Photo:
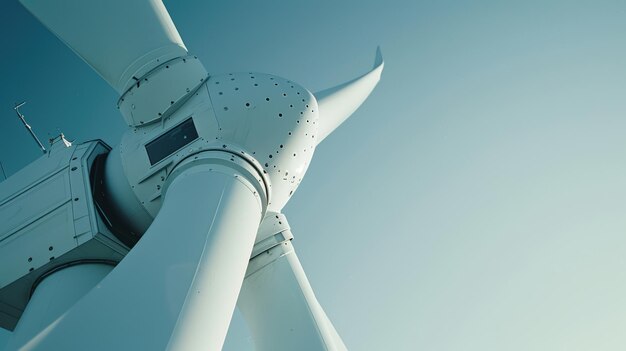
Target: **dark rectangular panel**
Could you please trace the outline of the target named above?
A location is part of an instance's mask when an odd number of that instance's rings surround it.
[[[149,143],[145,146],[151,165],[155,164],[198,138],[198,134],[192,119],[193,118],[189,118]]]

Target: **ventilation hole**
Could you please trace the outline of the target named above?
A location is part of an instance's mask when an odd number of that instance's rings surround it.
[[[273,84],[276,86],[278,86],[278,83]]]
[[[174,101],[171,101],[171,105],[175,104],[174,103]]]
[[[50,257],[49,261],[50,260],[51,261],[55,259],[55,258],[54,256]]]
[[[219,85],[221,83],[218,81],[214,83],[217,85]]]
[[[256,84],[255,82],[254,86],[258,86],[257,82]]]
[[[77,170],[77,167],[73,167],[72,166],[71,171],[73,171]]]
[[[270,153],[269,158],[272,158],[274,156],[272,155]]]
[[[78,201],[79,200],[78,196],[77,198],[74,198],[74,201]]]
[[[234,78],[229,79],[232,81],[233,81],[236,79]]]
[[[300,95],[300,92],[297,92],[297,95]]]
[[[293,155],[295,158],[296,154],[296,153],[294,153]]]
[[[246,103],[245,106],[248,107],[250,106],[250,103]]]
[[[288,135],[292,135],[292,132],[289,132]]]
[[[53,246],[51,246],[47,249],[50,251],[54,250],[53,249]]]
[[[281,113],[279,113],[278,116],[281,117],[284,115]]]
[[[228,146],[224,144],[224,145],[221,146],[224,148],[226,148]]]
[[[228,111],[228,107],[224,107],[224,109],[223,107],[224,111]]]
[[[240,89],[237,87],[233,90],[238,91]]]
[[[283,145],[282,144],[278,147],[283,148]]]
[[[255,79],[255,76],[251,76],[251,79]]]
[[[265,163],[265,167],[269,167],[269,164],[267,163]]]
[[[29,272],[31,272],[35,269],[31,267],[30,269],[29,267]]]
[[[286,97],[288,95],[285,93],[283,93],[283,96]]]
[[[169,68],[169,65],[166,65],[166,68]]]
[[[268,97],[264,100],[269,101],[270,101],[270,98]]]
[[[293,108],[293,105],[290,105],[290,108]]]
[[[29,257],[28,260],[28,262],[32,262],[32,257]]]
[[[217,94],[222,95],[223,95],[223,92],[220,92]]]

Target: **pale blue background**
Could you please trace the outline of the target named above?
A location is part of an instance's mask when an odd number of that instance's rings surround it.
[[[376,45],[381,44],[387,63],[380,86],[358,112],[317,149],[314,161],[302,185],[286,209],[295,237],[294,243],[319,298],[350,350],[626,350],[626,2],[620,1],[404,1],[171,1],[165,2],[189,49],[214,73],[254,70],[282,75],[316,91],[355,77],[371,67]],[[12,0],[0,3],[0,159],[11,174],[40,155],[11,109],[16,100],[29,100],[23,111],[43,140],[62,130],[72,140],[101,138],[114,145],[124,128],[112,89]],[[250,350],[253,344],[240,317],[236,313],[225,350]]]

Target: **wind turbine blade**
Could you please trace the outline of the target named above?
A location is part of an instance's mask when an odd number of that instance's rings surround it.
[[[230,168],[206,164],[188,168],[175,177],[167,189],[162,207],[153,223],[138,243],[109,275],[70,309],[22,347],[26,350],[216,350],[221,349],[244,276],[262,213],[262,205],[252,184]]]
[[[384,66],[384,62],[380,48],[378,46],[373,70],[355,79],[332,88],[321,91],[314,94],[317,100],[320,118],[318,136],[318,144],[331,133],[356,111],[367,98],[379,82]]]
[[[318,350],[348,350],[318,301],[290,241],[287,239],[270,249],[262,252],[251,260],[242,287],[237,304],[252,334],[256,350],[261,351]]]
[[[134,77],[138,78],[162,63],[174,58],[186,55],[187,51],[179,34],[161,0],[108,0],[104,1],[82,0],[20,0],[23,5],[52,32],[88,64],[120,94],[135,82]]]

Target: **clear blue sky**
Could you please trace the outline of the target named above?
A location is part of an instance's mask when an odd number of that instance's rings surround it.
[[[399,1],[280,1],[264,2],[224,1],[169,1],[165,2],[189,50],[200,57],[210,72],[261,71],[289,78],[316,92],[364,73],[373,63],[375,47],[380,43],[387,63],[379,87],[359,111],[319,147],[304,182],[285,210],[295,235],[294,244],[321,303],[351,350],[626,350],[626,137],[626,3],[622,1]],[[15,172],[40,154],[12,112],[14,101],[29,100],[23,111],[43,140],[60,130],[76,141],[101,138],[115,145],[125,127],[115,107],[116,95],[111,88],[12,0],[0,3],[0,63],[0,158],[9,174]],[[225,350],[250,350],[253,346],[241,318],[235,314]]]

